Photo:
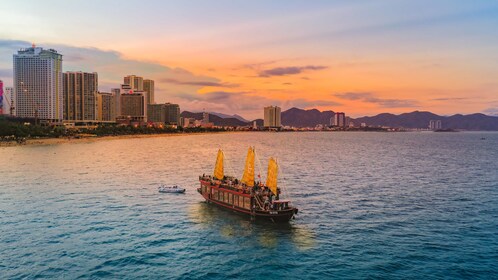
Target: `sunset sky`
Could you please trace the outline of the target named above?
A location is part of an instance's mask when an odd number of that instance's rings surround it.
[[[248,119],[261,118],[264,106],[279,105],[284,110],[293,107],[343,111],[354,117],[373,115],[384,112],[399,113],[423,110],[445,115],[481,112],[498,116],[498,1],[220,1],[146,1],[75,1],[16,1],[0,1],[0,77],[8,86],[12,86],[12,54],[20,48],[30,46],[32,41],[43,48],[54,48],[64,55],[64,70],[98,72],[101,92],[119,86],[124,75],[134,74],[156,80],[156,102],[178,102],[182,110],[223,112],[229,114],[237,113]]]

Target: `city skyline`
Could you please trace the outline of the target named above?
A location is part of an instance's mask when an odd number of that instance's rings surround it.
[[[12,86],[12,54],[35,43],[46,49],[54,48],[64,57],[64,71],[98,72],[100,90],[107,92],[120,85],[124,76],[133,74],[156,81],[154,99],[159,103],[170,102],[181,104],[183,110],[198,111],[206,110],[232,114],[237,113],[249,119],[260,118],[262,107],[274,104],[285,110],[293,107],[347,112],[353,117],[389,112],[396,114],[418,110],[429,111],[444,115],[476,113],[498,114],[498,84],[495,80],[498,69],[496,49],[498,41],[498,4],[482,1],[475,3],[444,1],[436,3],[420,1],[404,2],[382,1],[328,2],[223,2],[145,2],[140,12],[131,6],[113,2],[99,3],[91,22],[85,17],[95,5],[84,6],[74,2],[51,5],[35,2],[18,1],[1,5],[0,24],[5,27],[0,30],[0,79],[4,81],[4,87]],[[108,17],[110,13],[143,16],[148,12],[147,21],[131,21],[126,17]],[[418,11],[417,15],[406,14],[414,10]]]

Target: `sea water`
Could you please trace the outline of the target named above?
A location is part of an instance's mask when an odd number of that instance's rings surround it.
[[[0,147],[0,279],[224,279],[339,279],[456,279],[461,278],[490,279],[498,277],[498,133],[461,132],[457,133],[393,133],[333,132],[273,133],[253,132],[110,140],[39,146]],[[300,211],[295,219],[285,225],[251,222],[249,218],[206,204],[196,191],[199,175],[212,173],[218,148],[223,148],[226,158],[226,173],[241,176],[248,146],[255,146],[258,160],[256,171],[264,181],[268,157],[276,157],[280,163],[279,185]],[[156,189],[161,183],[186,187],[186,194],[160,194]]]

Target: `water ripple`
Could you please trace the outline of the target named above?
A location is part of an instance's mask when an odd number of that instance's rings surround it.
[[[176,137],[128,139],[78,144],[0,148],[0,164],[2,168],[0,179],[0,256],[0,275],[0,279],[44,279],[51,278],[74,279],[258,279],[262,278],[317,279],[345,278],[350,279],[460,279],[464,278],[493,279],[498,275],[498,154],[498,133],[394,133],[235,133],[219,135],[193,135]],[[282,166],[280,184],[299,209],[296,219],[285,225],[254,223],[247,218],[206,204],[196,192],[198,175],[212,171],[216,148],[223,147],[235,175],[242,174],[245,151],[249,145],[255,145],[260,159],[277,156]],[[179,196],[156,193],[160,183],[181,185],[187,188],[187,194]]]

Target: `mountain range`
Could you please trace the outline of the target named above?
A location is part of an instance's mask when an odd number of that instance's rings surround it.
[[[481,130],[498,131],[498,116],[490,116],[478,113],[474,114],[464,115],[458,114],[450,116],[441,116],[430,112],[418,111],[396,115],[388,113],[384,113],[369,117],[367,116],[351,120],[357,125],[361,123],[365,123],[370,126],[382,126],[404,128],[427,128],[430,120],[441,120],[444,129]],[[330,120],[334,115],[334,111],[320,111],[316,109],[307,110],[296,108],[291,108],[281,113],[281,121],[283,126],[302,127],[314,127],[319,124],[326,125],[330,125]],[[210,113],[209,120],[218,126],[252,126],[252,121],[247,121],[243,118],[237,115],[229,115],[218,113]],[[185,111],[180,116],[198,119],[202,119],[202,113],[196,113]],[[263,125],[263,119],[256,120],[258,127]]]
[[[450,116],[442,116],[428,112],[414,111],[414,112],[397,115],[386,113],[381,114],[371,117],[365,117],[354,119],[354,123],[365,123],[371,126],[384,126],[410,128],[427,128],[430,120],[441,120],[443,129],[481,130],[487,130],[489,131],[498,130],[498,116],[490,116],[478,113],[466,115],[458,114]]]

